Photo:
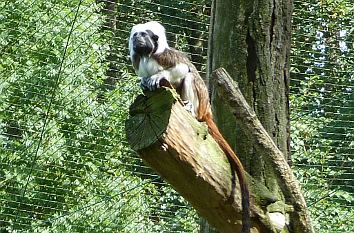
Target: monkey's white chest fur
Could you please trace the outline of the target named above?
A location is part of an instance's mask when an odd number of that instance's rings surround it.
[[[139,64],[139,69],[137,72],[138,76],[145,78],[149,77],[152,79],[156,79],[156,81],[162,78],[164,78],[169,81],[172,85],[176,86],[177,85],[178,86],[190,71],[188,65],[184,64],[185,63],[180,63],[173,67],[166,69],[158,63],[155,59],[148,57],[142,57]]]
[[[137,72],[138,76],[143,77],[149,77],[163,70],[163,67],[158,64],[155,59],[153,59],[145,56],[140,59],[139,68],[139,69]]]

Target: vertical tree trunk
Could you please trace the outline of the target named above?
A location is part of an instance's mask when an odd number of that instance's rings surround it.
[[[291,27],[292,0],[255,0],[251,1],[241,0],[214,0],[213,4],[209,44],[208,67],[209,78],[212,71],[223,66],[238,83],[240,88],[248,102],[253,108],[264,127],[287,159],[289,159],[290,150],[289,123],[289,63]],[[217,95],[211,86],[213,111],[215,118],[222,132],[241,159],[246,169],[257,181],[262,183],[281,199],[286,200],[279,186],[271,165],[262,155],[262,151],[257,151],[254,140],[247,133],[241,130],[231,113],[230,109],[224,104],[223,97]],[[294,232],[298,232],[293,224]]]
[[[214,4],[209,49],[209,73],[222,66],[235,78],[248,102],[254,109],[261,122],[285,156],[289,156],[289,109],[288,100],[289,78],[289,64],[292,0],[245,1],[225,0],[215,0]],[[270,190],[278,192],[278,187],[271,171],[259,152],[254,150],[252,139],[246,137],[244,132],[240,131],[229,110],[223,104],[223,99],[212,94],[212,102],[214,107],[215,117],[223,133],[238,153],[246,168],[252,176],[265,184]]]
[[[200,224],[199,222],[200,228],[199,233],[218,233],[218,231],[212,226],[203,218],[200,218]]]
[[[104,21],[102,28],[102,30],[106,30],[111,31],[113,35],[114,34],[116,33],[117,25],[116,14],[117,4],[117,0],[97,0],[96,2],[99,4],[103,4],[103,7],[101,9],[101,13],[105,20]],[[103,91],[110,90],[114,89],[116,84],[118,69],[116,64],[117,58],[117,54],[118,54],[115,48],[111,45],[110,44],[110,49],[109,53],[106,57],[106,61],[110,62],[109,63],[108,68],[106,72],[106,78],[104,81],[104,86],[102,87]]]

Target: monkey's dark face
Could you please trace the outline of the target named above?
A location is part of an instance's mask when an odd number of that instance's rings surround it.
[[[150,30],[145,30],[147,31],[136,32],[134,33],[132,38],[133,46],[133,50],[138,54],[142,56],[147,56],[152,54],[157,50],[158,46],[158,41],[159,37],[156,35]]]

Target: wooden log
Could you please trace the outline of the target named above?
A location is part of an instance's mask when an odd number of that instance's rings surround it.
[[[151,167],[190,203],[197,211],[203,217],[211,224],[215,226],[220,233],[231,233],[240,232],[242,224],[240,188],[238,183],[235,197],[230,198],[232,183],[232,172],[226,156],[208,132],[207,126],[203,123],[199,122],[187,112],[178,100],[178,96],[174,90],[157,90],[150,96],[139,95],[130,108],[130,117],[126,122],[127,139],[133,149],[137,151],[145,163]],[[253,183],[250,179],[252,197],[251,198],[252,233],[263,232],[275,232],[263,210],[266,209],[266,205],[275,201],[272,195],[263,187]]]

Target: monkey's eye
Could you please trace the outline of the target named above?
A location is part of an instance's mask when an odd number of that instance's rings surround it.
[[[136,37],[138,34],[136,31],[133,35],[133,37]]]

